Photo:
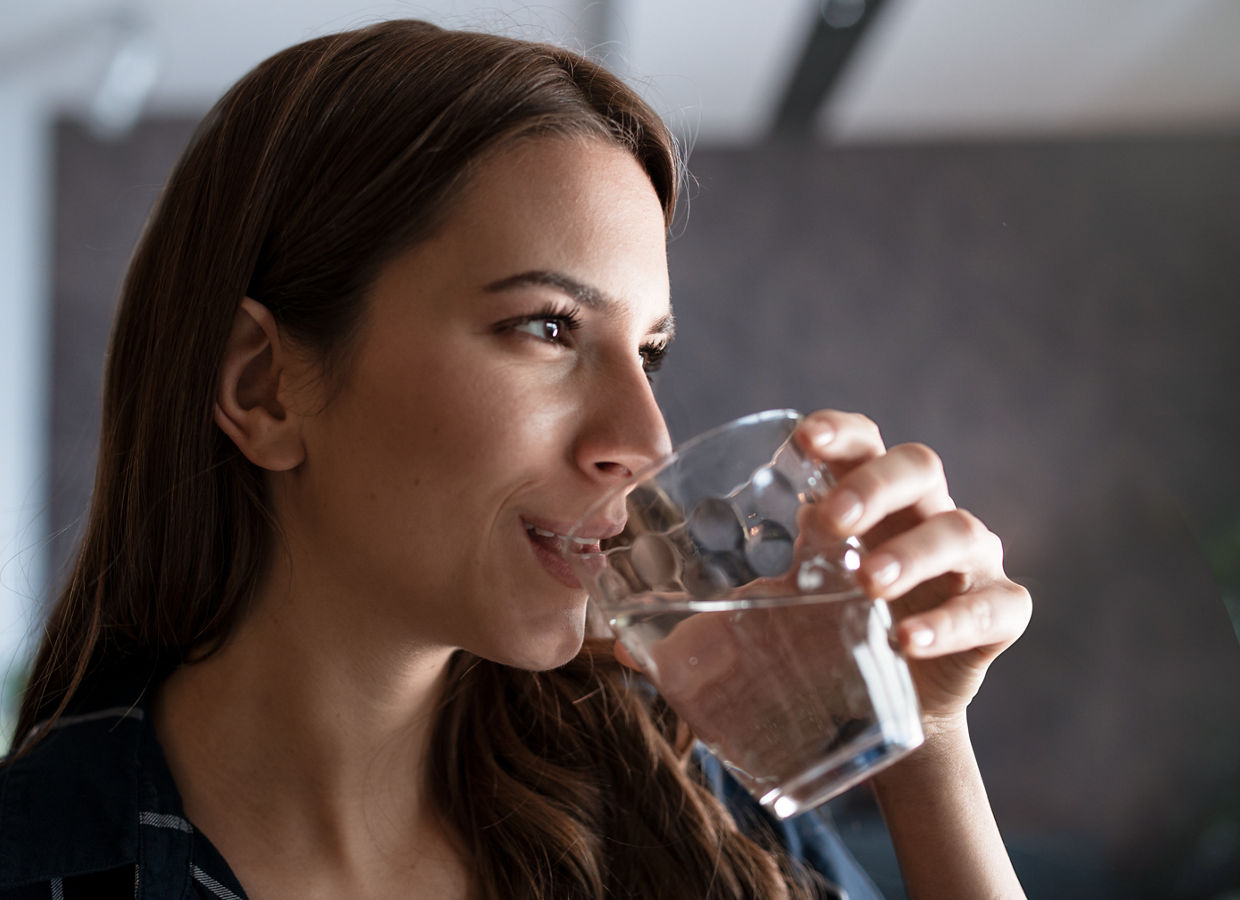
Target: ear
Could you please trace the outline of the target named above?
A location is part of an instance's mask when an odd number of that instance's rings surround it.
[[[250,461],[262,468],[273,471],[287,471],[301,464],[305,456],[299,418],[286,407],[283,386],[288,380],[290,358],[286,348],[282,347],[279,331],[270,310],[246,296],[238,307],[219,369],[214,416],[216,422]]]

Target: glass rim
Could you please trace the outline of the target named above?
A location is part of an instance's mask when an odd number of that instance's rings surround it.
[[[617,496],[627,495],[635,485],[668,468],[688,453],[728,432],[744,427],[778,420],[789,421],[798,424],[805,418],[801,412],[792,408],[775,408],[747,414],[715,426],[697,434],[677,446],[669,453],[641,467],[622,483],[609,490],[601,497],[590,505],[568,532],[569,537],[573,537],[584,523],[589,521],[596,510],[610,506]]]

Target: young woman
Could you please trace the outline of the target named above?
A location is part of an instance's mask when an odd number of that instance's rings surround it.
[[[672,715],[617,664],[608,642],[585,638],[584,591],[559,579],[548,551],[594,499],[670,447],[649,383],[673,333],[664,240],[676,197],[678,161],[664,124],[614,76],[559,48],[391,21],[295,46],[258,66],[209,113],[171,178],[131,263],[108,356],[100,456],[89,524],[70,583],[53,609],[23,703],[17,749],[0,774],[0,897],[810,897],[853,879],[835,838],[811,818],[780,830],[716,777],[712,788]],[[874,781],[912,895],[938,897],[1020,895],[986,800],[967,734],[964,711],[991,661],[1026,627],[1029,596],[1004,576],[998,539],[952,503],[936,456],[920,445],[886,449],[869,420],[836,411],[811,415],[799,436],[840,478],[821,510],[826,528],[864,535],[872,549],[861,575],[875,594],[897,599],[899,640],[911,659],[926,714],[927,744]]]

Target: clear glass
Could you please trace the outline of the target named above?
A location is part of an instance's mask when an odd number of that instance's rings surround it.
[[[595,506],[572,532],[583,539],[566,556],[601,613],[659,691],[717,757],[772,812],[783,819],[820,804],[906,754],[923,741],[918,703],[904,658],[892,647],[890,614],[884,601],[867,597],[853,578],[864,549],[854,537],[844,540],[815,531],[808,509],[828,488],[829,476],[790,439],[801,417],[790,409],[750,415],[694,438]],[[624,530],[590,553],[587,532],[621,503],[627,512]]]

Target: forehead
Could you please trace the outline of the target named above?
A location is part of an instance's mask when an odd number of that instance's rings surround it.
[[[497,203],[525,205],[556,199],[572,203],[578,212],[649,215],[657,209],[660,234],[664,231],[663,210],[650,178],[634,155],[627,149],[613,142],[590,136],[534,136],[511,141],[483,155],[472,167],[464,189],[456,201],[456,211],[463,216],[483,212],[482,208]],[[603,208],[594,207],[600,201]]]
[[[601,140],[556,137],[523,140],[487,156],[476,168],[438,232],[425,246],[429,258],[482,286],[527,270],[559,271],[611,297],[643,306],[660,305],[666,311],[668,292],[665,227],[662,206],[645,171],[629,151]]]

